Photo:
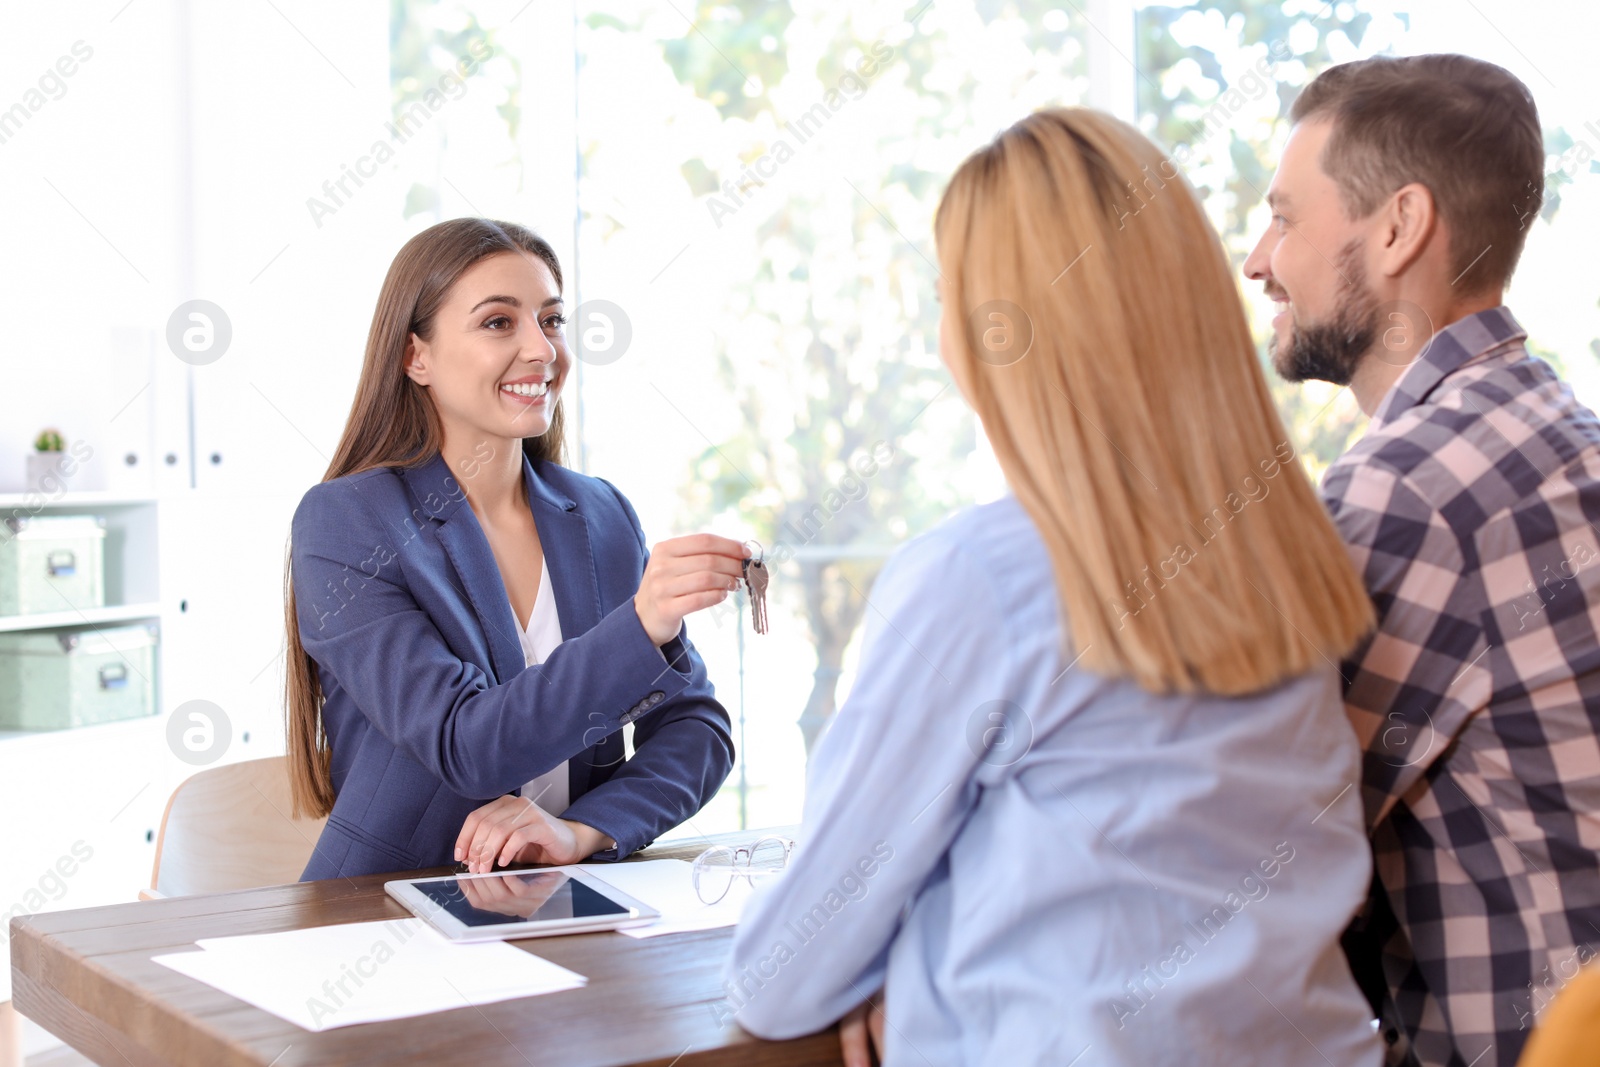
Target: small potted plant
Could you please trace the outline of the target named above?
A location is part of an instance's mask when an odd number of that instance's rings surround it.
[[[34,444],[34,451],[27,456],[27,483],[29,491],[58,491],[65,486],[66,473],[64,461],[66,456],[64,439],[60,431],[47,427],[37,435]]]

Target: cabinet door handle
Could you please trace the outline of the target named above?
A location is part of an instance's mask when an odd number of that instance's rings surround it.
[[[50,577],[69,577],[75,575],[75,555],[72,551],[63,549],[50,552],[47,557],[47,567]]]

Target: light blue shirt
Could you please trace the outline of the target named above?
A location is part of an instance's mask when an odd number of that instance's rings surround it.
[[[1060,608],[1047,549],[1014,495],[960,514],[897,551],[872,588],[859,674],[852,691],[811,758],[801,840],[787,872],[757,889],[737,929],[719,1010],[759,1036],[783,1039],[824,1029],[887,982],[886,1066],[970,1065],[1377,1064],[1381,1048],[1337,940],[1368,888],[1372,862],[1362,823],[1357,742],[1345,717],[1332,665],[1251,697],[1160,696],[1093,674],[1062,652]]]

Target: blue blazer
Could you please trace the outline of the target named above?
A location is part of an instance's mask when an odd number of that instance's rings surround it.
[[[534,464],[523,454],[523,478],[550,575],[564,638],[543,664],[526,667],[517,622],[487,539],[460,485],[438,453],[422,466],[380,468],[319,483],[305,494],[292,521],[291,568],[301,642],[318,670],[336,800],[302,881],[452,864],[455,839],[470,811],[570,759],[568,818],[593,826],[618,842],[594,860],[620,859],[696,813],[722,785],[734,760],[729,720],[685,631],[659,650],[646,635],[632,604],[648,554],[634,508],[611,484],[544,461]],[[634,757],[626,759],[621,727],[634,721]]]

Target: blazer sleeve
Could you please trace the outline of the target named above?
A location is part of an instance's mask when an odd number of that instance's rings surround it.
[[[687,681],[674,696],[670,696],[634,725],[634,756],[612,770],[609,778],[574,800],[561,817],[589,825],[609,835],[619,847],[597,853],[589,859],[602,862],[625,857],[696,814],[716,793],[732,769],[734,750],[728,713],[715,697],[702,660],[689,638],[686,621],[678,636],[660,648],[664,660],[657,663],[658,673],[687,672]],[[643,554],[648,559],[642,527],[629,501],[606,481],[629,519]]]
[[[341,687],[384,738],[428,769],[460,796],[485,800],[500,796],[580,753],[639,714],[634,710],[654,691],[665,695],[643,714],[656,714],[698,679],[688,663],[673,667],[646,634],[629,598],[587,632],[557,646],[543,664],[496,685],[479,666],[462,660],[450,647],[434,621],[411,596],[400,562],[402,538],[376,515],[354,481],[338,480],[315,485],[304,497],[291,524],[291,571],[299,632],[305,652]]]

